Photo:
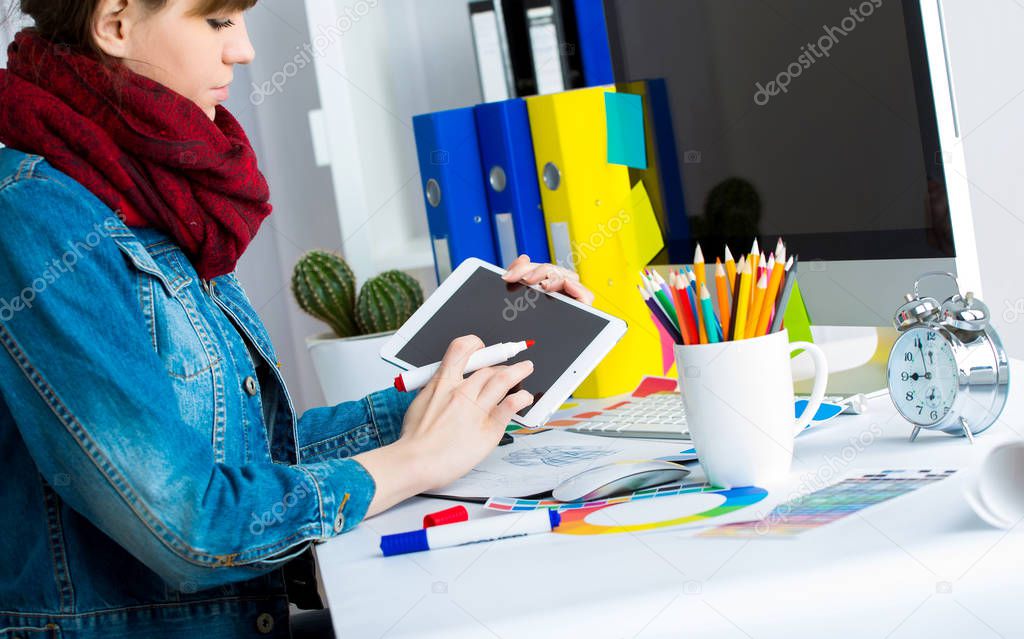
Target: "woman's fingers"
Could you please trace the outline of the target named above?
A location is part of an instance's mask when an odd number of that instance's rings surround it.
[[[449,346],[432,381],[436,389],[451,388],[462,382],[467,363],[472,354],[484,347],[482,340],[473,334],[456,338]]]
[[[508,396],[498,405],[491,411],[491,415],[495,422],[504,426],[510,422],[513,416],[521,410],[533,404],[534,400],[533,396],[525,390],[521,390]]]
[[[595,294],[576,280],[568,279],[564,281],[564,291],[572,297],[587,305],[592,305],[595,299]]]
[[[530,269],[532,265],[528,256],[524,254],[516,258],[507,268],[507,273],[502,276],[505,281],[510,282],[518,282],[526,272]]]
[[[509,366],[494,367],[494,373],[483,385],[478,395],[478,400],[481,405],[489,407],[495,406],[507,395],[510,390],[520,383],[534,371],[533,363],[528,360]]]
[[[558,267],[552,264],[542,264],[536,265],[530,264],[531,268],[522,276],[521,280],[531,285],[558,274]]]

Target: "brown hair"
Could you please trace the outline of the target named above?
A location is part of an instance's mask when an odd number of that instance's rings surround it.
[[[59,44],[64,44],[76,49],[100,54],[91,37],[91,21],[100,0],[20,0],[21,12],[34,19],[36,29],[42,37]],[[197,16],[210,15],[226,11],[241,11],[253,7],[257,0],[200,0],[190,13]],[[167,0],[140,0],[150,11],[158,11],[166,5]]]

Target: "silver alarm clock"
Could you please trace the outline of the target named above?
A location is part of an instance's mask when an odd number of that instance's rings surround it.
[[[1009,363],[1000,339],[990,324],[990,314],[987,306],[969,292],[962,295],[954,274],[931,271],[921,276],[914,284],[914,293],[906,295],[906,301],[896,312],[894,323],[900,334],[890,353],[887,370],[889,393],[898,411],[915,426],[909,441],[914,441],[922,428],[967,437],[973,444],[973,436],[985,430],[997,420],[1005,405],[1009,390]],[[932,276],[947,277],[953,282],[955,293],[941,304],[934,298],[920,296],[918,287],[921,281]]]

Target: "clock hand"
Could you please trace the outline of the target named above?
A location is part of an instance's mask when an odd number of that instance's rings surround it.
[[[931,374],[928,370],[928,367],[926,363],[926,359],[923,352],[923,345],[919,340],[917,345],[921,358],[922,366],[924,369],[924,375],[925,379],[931,379]]]

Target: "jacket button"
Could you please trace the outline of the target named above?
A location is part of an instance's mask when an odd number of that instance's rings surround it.
[[[248,376],[244,381],[244,387],[246,392],[251,396],[255,396],[258,392],[258,386],[256,381],[254,377]]]
[[[268,613],[261,613],[256,620],[256,628],[260,634],[269,634],[273,631],[274,625],[274,618]]]

